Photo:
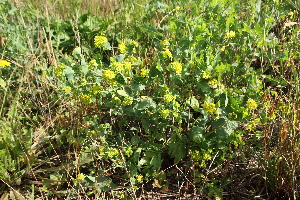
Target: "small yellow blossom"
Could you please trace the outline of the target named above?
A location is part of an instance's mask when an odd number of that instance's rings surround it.
[[[77,175],[76,179],[78,180],[82,180],[86,177],[81,173]]]
[[[93,70],[94,68],[98,66],[98,65],[95,59],[91,60],[88,64],[88,66],[89,70]]]
[[[133,102],[133,98],[128,96],[127,95],[122,103],[124,106],[127,106],[132,104]]]
[[[140,75],[143,77],[147,77],[149,73],[150,70],[148,69],[142,68],[144,69],[141,69]]]
[[[180,8],[181,7],[177,6],[175,8],[176,11],[180,10]]]
[[[7,67],[8,67],[12,64],[11,63],[5,60],[0,60],[0,66],[4,68]]]
[[[118,72],[122,72],[124,69],[124,65],[122,63],[118,62],[114,62],[112,66],[112,68]]]
[[[143,176],[142,175],[138,175],[136,178],[137,182],[140,183],[143,181]]]
[[[166,47],[170,45],[169,41],[170,40],[166,39],[160,42],[160,43],[162,47]]]
[[[163,98],[166,103],[173,102],[171,101],[176,100],[176,95],[172,95],[168,93],[169,94],[165,94]]]
[[[133,46],[138,47],[139,45],[137,41],[133,40],[132,39],[131,43]]]
[[[108,41],[108,39],[106,37],[102,36],[95,36],[94,41],[94,43],[95,47],[102,48],[100,47],[104,47],[104,46]]]
[[[82,103],[86,105],[90,104],[92,101],[91,95],[87,94],[81,94],[80,93],[79,98],[81,102]]]
[[[121,101],[119,97],[115,96],[113,96],[112,99],[113,99],[113,103],[117,104],[115,105],[120,105],[121,103]]]
[[[171,68],[174,72],[175,71],[176,74],[180,74],[182,71],[182,64],[177,61],[173,62],[171,64]]]
[[[113,62],[111,63],[115,62],[115,58],[114,57],[110,57],[110,62]]]
[[[215,79],[210,80],[208,81],[208,85],[212,88],[217,88],[218,84],[217,86],[218,81]]]
[[[164,109],[166,110],[162,110],[161,114],[163,118],[166,118],[168,115],[169,117],[170,111],[169,109]]]
[[[123,64],[126,71],[130,71],[131,70],[131,66],[132,66],[131,62],[124,61]]]
[[[164,58],[168,58],[172,59],[173,58],[172,54],[168,48],[164,48],[164,51],[161,52]]]
[[[71,88],[70,86],[67,86],[63,87],[64,92],[66,93],[70,93],[72,89]]]
[[[256,101],[250,98],[250,99],[247,100],[247,102],[246,107],[251,110],[253,110],[257,108],[257,104]]]
[[[207,79],[211,77],[211,72],[207,70],[205,71],[203,71],[202,74],[202,78]]]
[[[122,42],[120,44],[119,42],[118,48],[121,53],[126,53],[126,49],[127,49],[126,45]]]
[[[107,69],[109,70],[103,70],[102,75],[103,78],[107,81],[114,79],[116,75],[114,71]]]
[[[66,66],[62,63],[61,63],[54,68],[54,72],[55,76],[61,76],[62,75],[64,70]]]
[[[251,131],[255,130],[256,126],[261,123],[260,118],[257,118],[251,121],[247,124],[246,130],[250,130]]]
[[[92,93],[95,95],[99,93],[103,90],[103,87],[99,85],[95,84],[92,89]]]
[[[222,45],[221,51],[225,51],[226,47],[230,45],[224,45],[223,47]]]
[[[206,101],[205,101],[203,105],[202,103],[202,105],[204,109],[208,114],[212,114],[217,112],[217,109],[215,104],[214,103],[210,103]]]
[[[225,38],[232,38],[236,36],[234,31],[229,31],[228,33],[227,31]]]

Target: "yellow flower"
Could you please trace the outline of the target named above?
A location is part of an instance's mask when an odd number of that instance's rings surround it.
[[[257,104],[256,101],[250,98],[250,99],[247,100],[247,102],[246,107],[251,110],[253,110],[257,108]]]
[[[139,45],[138,42],[137,42],[134,40],[132,40],[131,43],[133,45],[136,47],[140,46]]]
[[[216,113],[217,111],[216,105],[214,103],[210,103],[206,101],[205,100],[204,104],[202,104],[203,107],[205,111],[209,114]]]
[[[94,68],[98,66],[98,65],[95,59],[91,60],[88,64],[88,66],[89,70],[93,70]]]
[[[139,183],[143,181],[143,176],[142,175],[138,175],[136,178],[137,182]]]
[[[118,48],[121,53],[126,53],[126,49],[127,49],[126,45],[122,42],[120,44],[119,42]]]
[[[95,84],[92,89],[93,94],[95,95],[99,93],[103,90],[103,87],[99,85]]]
[[[71,87],[69,86],[65,86],[63,89],[65,93],[70,93],[71,91]]]
[[[166,110],[162,110],[161,114],[163,118],[166,118],[168,115],[169,117],[170,111],[169,109],[164,109]]]
[[[212,88],[217,88],[218,84],[217,86],[217,80],[215,79],[210,80],[208,81],[208,85]]]
[[[122,72],[124,69],[124,67],[122,63],[118,62],[114,62],[112,68],[113,66],[113,70],[114,69],[118,72]]]
[[[91,103],[92,101],[91,95],[87,94],[80,94],[79,97],[80,101],[84,104],[87,105]]]
[[[83,180],[85,176],[81,173],[77,175],[76,179],[79,180]]]
[[[63,73],[64,68],[65,70],[65,65],[62,63],[61,63],[54,68],[54,72],[55,76],[61,76]]]
[[[125,70],[129,71],[130,69],[131,71],[131,62],[124,61],[123,63]]]
[[[144,69],[141,69],[140,75],[143,77],[147,77],[149,73],[150,70],[148,69],[142,68]]]
[[[124,101],[121,103],[125,106],[130,105],[133,103],[133,98],[128,96],[129,97],[125,97]]]
[[[12,64],[11,63],[5,60],[0,60],[0,66],[4,68],[7,67],[8,67]]]
[[[94,43],[95,47],[102,48],[100,47],[104,47],[104,46],[108,41],[108,39],[106,37],[102,36],[95,36],[94,41]]]
[[[168,93],[169,94],[164,95],[164,97],[163,98],[166,103],[168,103],[174,100],[176,100],[176,95],[172,95]]]
[[[166,39],[160,42],[162,47],[166,47],[170,45],[169,40]]]
[[[171,64],[171,69],[175,71],[177,73],[175,74],[180,74],[182,71],[182,67],[181,63],[180,63],[177,61],[173,62]]]
[[[211,77],[211,72],[207,70],[205,71],[203,71],[202,74],[202,78],[207,79]]]
[[[225,38],[231,38],[236,36],[234,31],[229,31],[228,33],[227,31]]]
[[[107,81],[114,79],[116,75],[114,71],[107,69],[109,70],[103,70],[102,74],[103,78]]]
[[[172,54],[168,48],[164,48],[164,51],[161,52],[164,58],[168,58],[172,59],[173,58]]]

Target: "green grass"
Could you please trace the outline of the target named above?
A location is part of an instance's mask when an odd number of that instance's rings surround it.
[[[299,143],[299,7],[297,3],[282,1],[197,1],[84,1],[12,1],[2,0],[0,6],[0,60],[11,62],[10,66],[0,68],[0,198],[5,199],[80,199],[160,198],[165,195],[170,198],[231,199],[299,199],[300,148]],[[95,42],[96,35],[107,38],[106,43]]]

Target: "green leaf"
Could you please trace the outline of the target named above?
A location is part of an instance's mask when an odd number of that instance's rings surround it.
[[[212,128],[214,128],[214,129],[222,127],[226,122],[227,121],[223,118],[220,118],[212,122]]]
[[[186,136],[182,136],[176,133],[174,133],[171,137],[171,141],[168,145],[169,149],[169,154],[174,158],[174,162],[177,163],[186,155]]]
[[[124,97],[128,96],[127,92],[124,90],[117,90],[117,94],[121,95],[119,96],[124,96]]]
[[[73,68],[68,66],[64,71],[65,74],[69,80],[73,80],[74,76],[74,72],[75,73],[73,69],[71,69]]]
[[[5,91],[6,89],[6,84],[5,79],[4,81],[1,77],[0,79],[0,85]]]
[[[195,111],[199,111],[199,105],[200,107],[199,102],[193,95],[191,98],[187,100],[187,104],[191,106]]]
[[[156,107],[156,103],[150,98],[144,98],[146,99],[141,99],[134,107],[134,109],[139,110],[146,110],[150,107],[156,108],[154,107]]]
[[[125,78],[122,74],[118,73],[115,78],[116,81],[121,84],[124,85],[126,84],[126,82]]]
[[[95,183],[96,181],[95,177],[91,176],[85,176],[84,180],[85,179],[88,183],[89,182]]]
[[[230,65],[228,64],[224,64],[222,63],[215,68],[217,72],[221,73],[221,74],[227,71],[230,71]]]
[[[189,139],[193,141],[198,143],[202,141],[203,139],[203,135],[205,131],[205,127],[194,126],[191,130],[189,134]]]
[[[147,87],[145,85],[133,82],[131,85],[133,90],[137,91],[141,91],[145,89]]]

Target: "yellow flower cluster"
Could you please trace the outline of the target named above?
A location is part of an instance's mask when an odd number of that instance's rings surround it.
[[[166,118],[168,115],[169,117],[170,111],[169,109],[166,109],[161,111],[161,116],[164,118]]]
[[[66,66],[62,63],[61,63],[54,68],[54,72],[55,76],[61,76],[62,75],[64,70]]]
[[[100,47],[104,47],[105,43],[109,42],[108,41],[108,39],[106,37],[102,36],[95,36],[94,41],[94,43],[95,47],[102,48]]]
[[[148,69],[142,68],[144,69],[141,69],[140,75],[143,77],[147,77],[149,73],[150,70]]]
[[[80,102],[86,105],[90,104],[92,101],[91,95],[87,94],[80,94],[79,97]]]
[[[99,93],[103,90],[103,87],[99,85],[95,84],[92,89],[93,94],[95,95]]]
[[[140,46],[139,45],[139,43],[134,40],[131,40],[131,44],[136,47]]]
[[[203,79],[207,79],[211,77],[211,72],[207,70],[202,72],[202,77]]]
[[[143,176],[141,175],[137,175],[136,178],[137,182],[140,183],[143,181]]]
[[[172,102],[172,101],[176,100],[176,95],[173,95],[168,93],[166,94],[165,94],[163,98],[166,103]]]
[[[248,123],[246,129],[247,130],[253,131],[258,124],[261,124],[260,118],[257,118],[253,120]]]
[[[126,53],[126,49],[127,49],[126,45],[122,42],[120,44],[119,42],[118,48],[121,54],[122,53]]]
[[[208,114],[212,114],[217,112],[217,109],[215,104],[214,103],[210,103],[206,101],[205,101],[203,105],[202,103],[202,105],[204,109]]]
[[[64,92],[66,93],[70,93],[72,89],[71,88],[70,86],[67,86],[63,87]]]
[[[133,98],[129,96],[126,96],[123,102],[121,103],[125,106],[130,105],[133,103]]]
[[[166,47],[170,45],[169,40],[166,39],[160,42],[160,43],[162,47]]]
[[[116,72],[121,73],[127,72],[131,70],[132,66],[132,63],[127,61],[123,61],[122,63],[118,62],[112,62],[112,66],[111,64],[112,70],[113,68]]]
[[[116,75],[114,71],[107,69],[109,70],[103,70],[102,73],[102,77],[107,81],[113,80],[114,79]]]
[[[98,65],[95,59],[91,60],[88,64],[88,66],[89,70],[93,70],[94,68],[98,66]]]
[[[250,99],[247,100],[246,107],[251,110],[253,110],[257,108],[257,104],[256,101],[250,98]]]
[[[161,52],[164,58],[168,58],[172,59],[173,58],[172,54],[168,48],[164,48],[164,51]]]
[[[82,180],[86,177],[81,173],[77,175],[76,179],[78,180]]]
[[[217,86],[218,81],[215,79],[210,80],[208,81],[208,85],[212,88],[217,88],[218,84]]]
[[[7,67],[8,67],[12,64],[11,63],[5,60],[0,60],[0,66],[4,68]]]
[[[227,31],[225,38],[231,38],[236,36],[234,31],[229,31],[228,33]]]
[[[171,68],[174,72],[175,71],[176,74],[180,74],[182,71],[182,64],[180,62],[176,61],[174,62],[171,63]]]

